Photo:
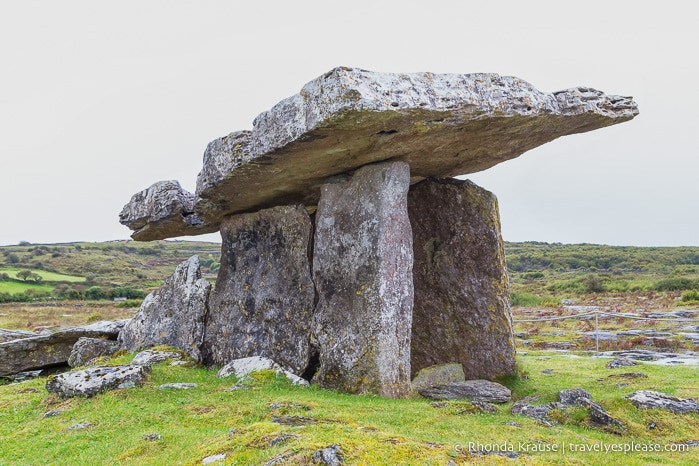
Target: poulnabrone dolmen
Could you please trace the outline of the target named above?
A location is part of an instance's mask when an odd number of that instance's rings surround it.
[[[182,189],[177,181],[161,181],[134,195],[120,214],[120,221],[134,231],[132,238],[145,241],[220,231],[222,239],[221,268],[213,290],[201,277],[196,256],[180,266],[159,290],[150,295],[119,337],[124,346],[132,349],[164,343],[179,347],[206,365],[222,365],[238,358],[262,355],[319,386],[355,393],[370,392],[396,398],[409,394],[411,376],[427,366],[452,362],[461,363],[467,378],[493,379],[516,371],[508,282],[496,196],[471,182],[451,177],[482,171],[564,135],[585,132],[630,120],[639,113],[631,97],[610,96],[584,87],[543,94],[521,79],[493,74],[391,74],[339,67],[305,85],[299,94],[286,99],[254,119],[252,130],[234,132],[208,144],[194,195]]]

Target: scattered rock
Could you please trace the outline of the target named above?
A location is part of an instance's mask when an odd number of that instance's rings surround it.
[[[222,453],[223,454],[218,454],[209,456],[203,459],[202,462],[203,465],[211,464],[217,462],[222,461],[226,459],[227,455]]]
[[[148,366],[135,366],[127,365],[125,366],[99,367],[69,372],[57,375],[47,381],[46,388],[50,393],[56,394],[63,398],[78,396],[84,396],[91,397],[102,391],[126,387],[141,386],[150,370]]]
[[[554,373],[553,369],[544,369],[543,371],[542,369],[542,374],[550,375]]]
[[[272,466],[281,463],[285,462],[285,460],[291,457],[295,453],[291,452],[285,452],[269,460],[262,465],[265,466]]]
[[[242,390],[250,389],[251,387],[247,385],[234,385],[224,391],[227,392],[231,392],[235,391]]]
[[[146,296],[138,312],[119,335],[120,346],[130,352],[159,345],[167,345],[180,349],[196,361],[201,361],[201,348],[204,336],[205,319],[211,285],[206,279],[202,278],[198,256],[193,256],[177,266],[174,272],[159,289]]]
[[[287,402],[282,402],[278,403],[272,403],[268,406],[270,410],[285,409],[294,409],[310,411],[312,409],[310,406]]]
[[[158,387],[159,390],[166,390],[170,389],[179,390],[186,390],[193,389],[198,387],[198,384],[194,383],[166,383],[168,384],[163,384]]]
[[[677,413],[699,413],[699,403],[693,399],[687,399],[676,397],[660,392],[645,390],[640,390],[626,396],[637,408],[646,409],[661,409]]]
[[[437,365],[424,368],[418,371],[411,383],[412,390],[417,392],[421,389],[438,385],[442,385],[458,381],[465,381],[465,377],[462,365],[459,363],[447,363],[449,364]]]
[[[187,367],[193,367],[195,364],[190,361],[186,361],[178,360],[177,361],[173,361],[169,364],[172,366]]]
[[[90,422],[81,422],[83,423],[74,424],[67,428],[67,431],[83,430],[94,426],[96,425]]]
[[[592,395],[584,389],[578,388],[573,389],[561,390],[559,393],[559,401],[563,404],[569,406],[585,406],[582,400],[592,400]]]
[[[415,289],[411,344],[411,367],[413,373],[428,366],[453,362],[461,363],[466,379],[493,379],[515,373],[515,347],[509,299],[509,284],[497,200],[493,194],[469,181],[449,179],[428,179],[412,186],[408,194],[408,211],[413,234],[414,252],[413,279]],[[487,327],[487,338],[483,333]]]
[[[583,334],[586,338],[594,340],[605,341],[616,341],[617,337],[616,333],[610,331],[602,330],[597,331],[593,331],[585,332]]]
[[[31,387],[23,389],[22,389],[17,392],[18,394],[37,393],[39,392],[39,390],[35,388]]]
[[[282,434],[271,439],[268,444],[271,447],[277,446],[282,444],[290,440],[294,440],[299,438],[299,436],[298,435],[288,434]]]
[[[410,348],[413,307],[413,255],[412,232],[407,209],[407,196],[410,180],[410,166],[403,162],[387,162],[359,168],[349,180],[321,185],[321,195],[316,214],[313,262],[313,276],[317,291],[318,301],[313,320],[313,333],[318,342],[320,366],[312,380],[321,387],[352,393],[375,393],[383,396],[398,398],[410,394]]]
[[[169,360],[170,359],[178,359],[178,360],[182,358],[181,354],[177,352],[166,351],[150,350],[146,350],[137,354],[134,358],[131,363],[133,365],[150,366],[154,364]]]
[[[243,378],[249,374],[255,372],[267,370],[273,370],[279,375],[283,375],[295,385],[308,386],[309,382],[284,369],[271,359],[258,356],[253,357],[237,359],[227,364],[220,369],[217,375],[219,377],[227,377],[232,375],[239,379]]]
[[[62,409],[57,409],[55,410],[50,410],[45,413],[44,413],[43,417],[46,418],[53,417],[58,415],[64,412],[64,410]]]
[[[45,371],[42,369],[38,370],[32,371],[25,371],[10,375],[2,377],[2,378],[10,380],[15,383],[19,383],[34,379],[39,377]]]
[[[73,346],[71,353],[68,359],[68,366],[74,367],[87,365],[91,361],[102,356],[110,356],[116,352],[119,348],[119,344],[115,341],[111,340],[104,340],[92,338],[81,337]]]
[[[467,399],[471,401],[477,401],[499,403],[505,403],[510,401],[511,397],[511,391],[505,387],[497,383],[484,380],[470,380],[472,381],[454,382],[448,384],[426,388],[419,391],[421,395],[427,398],[438,400],[463,399]]]
[[[323,464],[329,466],[336,466],[344,463],[344,459],[343,457],[344,453],[339,445],[331,445],[331,446],[324,448],[313,453],[312,460],[317,464]]]
[[[296,415],[282,416],[272,415],[271,418],[272,422],[282,425],[295,426],[300,426],[317,423],[319,421],[317,419],[300,416]]]
[[[115,339],[127,321],[110,322],[106,321],[84,326],[61,328],[51,333],[8,341],[0,344],[0,376],[5,376],[29,370],[46,368],[67,363],[74,345],[81,337]]]
[[[503,424],[508,426],[518,428],[522,428],[522,424],[514,421],[507,421],[503,423]]]
[[[151,434],[146,434],[142,436],[142,439],[146,441],[155,441],[160,440],[162,439],[162,435],[157,433],[149,433]]]
[[[607,368],[614,369],[624,367],[629,367],[638,365],[638,363],[630,359],[622,357],[618,357],[609,362],[606,366]]]
[[[514,403],[510,412],[514,415],[521,415],[534,418],[543,424],[549,427],[553,427],[553,423],[548,419],[548,414],[555,409],[561,409],[565,407],[559,403],[551,403],[540,405],[532,405],[528,403],[538,401],[538,397],[529,397]]]
[[[608,378],[618,378],[631,379],[641,378],[645,378],[649,377],[646,374],[638,372],[635,372],[631,373],[627,373],[613,374],[608,376]]]
[[[224,364],[234,359],[258,356],[270,358],[298,376],[303,374],[311,358],[310,335],[315,296],[315,290],[311,277],[309,254],[311,245],[312,227],[309,215],[302,205],[278,207],[227,217],[221,225],[222,248],[220,270],[210,299],[203,348],[203,359],[207,365]]]

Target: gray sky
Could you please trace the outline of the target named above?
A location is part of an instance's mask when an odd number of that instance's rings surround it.
[[[632,95],[639,105],[641,114],[631,122],[580,135],[564,137],[470,178],[499,197],[505,240],[652,246],[699,245],[699,140],[696,133],[699,92],[691,88],[698,75],[699,29],[686,1],[498,1],[244,1],[0,1],[0,188],[4,209],[0,222],[0,244],[128,239],[130,231],[118,223],[118,214],[131,195],[159,180],[176,179],[193,192],[207,142],[233,131],[251,128],[253,117],[296,92],[308,81],[339,65],[389,72],[493,72],[521,77],[547,93],[584,84],[612,94]],[[217,234],[197,238],[218,241]]]

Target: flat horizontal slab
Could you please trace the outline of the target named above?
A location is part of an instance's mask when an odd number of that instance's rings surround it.
[[[489,74],[377,73],[353,68],[337,68],[305,85],[300,93],[282,101],[255,119],[252,130],[235,132],[211,142],[205,151],[203,168],[198,177],[196,193],[188,193],[173,182],[159,183],[135,195],[120,214],[120,222],[135,230],[132,237],[137,240],[152,240],[217,231],[222,218],[230,214],[298,203],[311,207],[317,204],[321,185],[334,176],[342,176],[364,165],[387,160],[408,162],[413,183],[428,177],[442,178],[467,174],[484,170],[561,136],[589,131],[629,120],[638,114],[637,104],[629,97],[609,96],[594,89],[583,87],[545,94],[519,78]]]

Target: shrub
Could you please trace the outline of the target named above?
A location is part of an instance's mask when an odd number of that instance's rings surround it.
[[[101,287],[97,286],[92,286],[85,291],[85,299],[92,300],[102,300],[110,298],[105,291]]]
[[[691,290],[683,293],[681,298],[682,302],[699,302],[699,291],[697,290]]]
[[[145,292],[139,289],[128,287],[121,287],[113,290],[110,294],[111,298],[124,297],[128,299],[145,299]]]
[[[597,293],[605,291],[605,287],[603,282],[600,278],[595,275],[591,274],[582,279],[582,284],[586,293]]]
[[[511,292],[510,299],[511,305],[516,306],[528,307],[539,306],[542,304],[543,300],[542,298],[529,293],[521,292]]]
[[[671,278],[664,279],[657,282],[654,287],[656,291],[674,291],[695,289],[697,287],[697,283],[694,281],[685,277],[669,277]]]

